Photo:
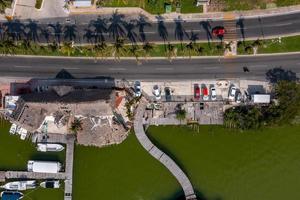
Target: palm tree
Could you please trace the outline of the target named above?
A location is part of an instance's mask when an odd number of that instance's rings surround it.
[[[107,29],[107,24],[105,19],[102,19],[100,16],[96,19],[98,20],[94,20],[90,21],[88,28],[89,26],[89,28],[93,27],[94,28],[93,32],[95,39],[95,43],[102,42],[106,41],[105,40],[104,35],[108,30]]]
[[[83,130],[82,126],[82,122],[78,119],[75,118],[73,122],[72,121],[71,126],[69,130],[73,133],[77,134],[78,131]]]
[[[145,58],[147,59],[150,55],[154,48],[153,45],[148,42],[144,43],[146,44],[143,44],[142,48],[145,54]]]
[[[131,23],[127,23],[125,24],[125,28],[127,31],[127,37],[130,41],[132,44],[132,45],[136,43],[137,34],[134,32],[135,27],[136,27],[133,21],[129,22]]]
[[[77,29],[76,25],[72,24],[74,25],[66,25],[64,28],[64,38],[65,40],[74,41],[76,38]]]
[[[142,42],[145,42],[146,41],[146,37],[145,30],[144,32],[145,27],[151,27],[151,24],[145,20],[144,16],[140,15],[138,20],[136,22],[136,26],[138,27],[139,31],[139,35]]]
[[[188,38],[188,35],[184,28],[182,24],[182,20],[179,16],[178,19],[173,20],[175,21],[175,38],[180,41],[181,47],[182,50],[183,48],[183,47],[182,43],[184,39],[184,36],[187,36]]]
[[[127,23],[123,20],[125,16],[117,13],[119,12],[117,11],[115,11],[112,16],[109,20],[111,23],[109,27],[108,28],[109,36],[113,38],[116,42],[121,36],[122,39],[126,35],[125,32],[124,27],[126,24]]]
[[[7,7],[11,7],[12,1],[13,0],[0,0],[0,12],[2,15],[5,11],[5,10]]]
[[[61,45],[60,50],[63,54],[68,54],[66,55],[70,56],[75,53],[75,50],[72,42],[64,42],[62,46]]]
[[[97,61],[97,58],[101,57],[102,59],[107,56],[109,52],[108,51],[108,47],[106,43],[102,42],[99,44],[95,44],[92,48],[93,54],[94,52],[95,61]]]
[[[140,55],[141,57],[141,52],[142,48],[141,50],[138,45],[132,45],[129,49],[130,54],[134,56],[136,59],[137,64],[142,64],[140,60],[139,59]]]
[[[14,42],[13,40],[7,39],[9,40],[4,40],[0,42],[0,54],[5,55],[15,55],[16,53],[17,47]]]
[[[50,51],[53,52],[57,52],[55,51],[59,50],[59,46],[57,42],[53,41],[55,42],[48,44],[48,49],[52,50]]]
[[[24,40],[21,40],[20,46],[21,48],[24,52],[24,53],[29,51],[29,50],[33,52],[34,52],[34,48],[32,48],[32,44],[30,40],[26,39],[22,39]]]
[[[176,116],[176,120],[177,118],[180,122],[181,124],[181,121],[186,119],[186,116],[187,112],[186,111],[180,103],[178,106],[177,104]]]
[[[189,37],[190,42],[194,43],[195,45],[198,39],[199,41],[199,34],[198,33],[194,33],[192,29]]]
[[[197,50],[197,49],[196,45],[192,42],[191,42],[189,43],[185,46],[185,47],[188,52],[189,56],[190,60],[192,55],[192,54],[196,52]]]
[[[117,62],[118,61],[120,60],[120,56],[122,56],[126,54],[126,48],[124,46],[124,39],[122,38],[117,38],[117,40],[113,43],[112,48],[112,54]]]
[[[177,48],[173,45],[169,43],[168,44],[166,47],[166,53],[167,59],[171,62],[173,57],[175,58],[177,55]]]

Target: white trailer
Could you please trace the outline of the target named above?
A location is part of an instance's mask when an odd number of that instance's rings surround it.
[[[30,172],[47,173],[58,173],[61,169],[61,164],[59,162],[43,161],[37,161],[29,160],[27,164],[27,170]]]
[[[270,94],[255,94],[251,96],[251,99],[253,103],[261,103],[268,104],[272,101],[271,100]]]

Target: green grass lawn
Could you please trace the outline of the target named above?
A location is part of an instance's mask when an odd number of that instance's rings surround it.
[[[7,121],[0,120],[0,170],[22,170],[27,171],[27,161],[31,159],[34,160],[48,160],[59,161],[64,164],[65,152],[55,153],[45,153],[37,152],[34,145],[31,141],[27,140],[23,141],[16,135],[10,135],[9,133],[10,123],[6,122]],[[63,196],[64,194],[63,189],[48,189],[36,188],[38,189],[30,190],[24,192],[24,200],[59,200],[63,200]]]
[[[101,149],[92,147],[76,146],[75,151],[74,176],[73,189],[73,200],[94,199],[116,200],[118,199],[127,200],[173,200],[182,194],[180,186],[172,175],[157,161],[153,158],[142,148],[133,134],[131,134],[122,144]]]
[[[36,0],[35,8],[40,9],[42,5],[43,1],[44,0]]]
[[[272,39],[264,40],[262,46],[258,48],[258,53],[274,53],[291,52],[300,51],[300,44],[299,46],[300,40],[300,36],[293,36],[289,37],[285,37],[281,38],[281,42],[279,42],[279,39]],[[247,46],[253,43],[253,41],[247,41],[246,40],[245,45],[241,45],[238,49],[238,53],[241,54],[246,54],[245,50],[245,46]]]
[[[198,134],[187,127],[178,127],[166,126],[164,127],[149,127],[148,133],[156,144],[171,155],[183,168],[190,178],[197,191],[199,196],[203,196],[208,200],[270,200],[281,200],[283,199],[296,200],[300,199],[299,184],[300,186],[300,172],[299,168],[300,164],[300,126],[289,126],[270,128],[259,131],[248,131],[242,132],[225,129],[217,126],[201,126]]]
[[[176,5],[174,0],[173,3],[170,2],[172,1],[164,0],[142,0],[144,1],[138,0],[103,0],[101,5],[105,7],[140,7],[153,14],[163,14],[165,11],[164,4],[167,3],[173,4],[172,5],[172,12],[176,12]],[[195,0],[180,0],[181,8],[181,13],[203,13],[202,6],[198,7],[195,6]]]

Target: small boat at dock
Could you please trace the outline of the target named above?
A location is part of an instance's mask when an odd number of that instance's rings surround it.
[[[57,180],[49,180],[47,181],[41,182],[40,185],[42,188],[60,188],[60,182]]]
[[[19,181],[9,182],[1,186],[0,187],[1,188],[8,190],[19,191],[23,191],[28,189],[32,189],[36,188],[36,182],[35,180],[32,180],[28,181]]]
[[[24,193],[13,191],[4,191],[0,193],[0,196],[2,200],[18,200],[22,199],[24,195],[22,194]]]
[[[38,143],[37,146],[37,150],[41,152],[59,152],[64,150],[64,146],[60,144],[46,143]]]

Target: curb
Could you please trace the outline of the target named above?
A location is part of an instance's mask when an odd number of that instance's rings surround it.
[[[208,59],[231,59],[249,57],[265,57],[272,56],[293,55],[300,55],[300,51],[296,52],[292,52],[278,53],[267,53],[252,55],[237,55],[233,57],[219,56],[193,56],[190,58],[187,56],[179,56],[171,60],[187,60]],[[99,58],[100,59],[96,59],[93,57],[78,57],[58,56],[52,56],[32,55],[7,55],[5,57],[29,58],[37,58],[56,59],[60,59],[81,60],[93,60],[97,62],[100,61],[108,61],[115,60],[115,58],[113,57],[108,57],[103,59]],[[142,57],[138,59],[141,60],[163,60],[167,61],[166,57],[148,57],[147,59],[143,57]],[[120,60],[131,60],[135,61],[137,59],[134,57],[120,57]]]

